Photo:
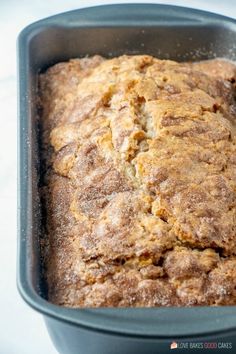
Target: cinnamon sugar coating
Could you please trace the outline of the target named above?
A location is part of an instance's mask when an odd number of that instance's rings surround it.
[[[57,64],[40,75],[40,94],[43,141],[42,159],[45,163],[44,185],[42,195],[46,210],[46,220],[43,253],[49,300],[56,304],[72,307],[128,307],[222,305],[236,305],[236,125],[235,82],[236,67],[230,62],[219,59],[197,63],[178,63],[143,55],[139,56],[123,56],[109,60],[96,56]]]

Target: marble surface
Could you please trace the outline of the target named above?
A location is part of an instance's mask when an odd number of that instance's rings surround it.
[[[0,46],[1,50],[0,63],[0,107],[1,117],[0,140],[0,235],[1,239],[0,254],[0,300],[1,304],[0,331],[0,354],[57,354],[49,338],[41,315],[35,312],[25,304],[18,294],[16,287],[16,214],[16,136],[17,132],[16,113],[16,38],[20,30],[30,23],[44,17],[81,7],[112,3],[113,1],[66,0],[68,1],[49,0],[0,0]],[[207,10],[236,18],[236,0],[230,0],[194,0],[158,1],[152,0],[152,2],[180,5]],[[135,1],[130,0],[126,1],[114,1],[118,3],[146,2],[137,0]]]

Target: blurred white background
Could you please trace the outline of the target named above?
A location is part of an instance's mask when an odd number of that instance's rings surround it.
[[[195,0],[157,1],[153,0],[147,1],[137,1],[75,0],[0,0],[0,46],[1,50],[0,63],[0,109],[1,115],[0,138],[0,211],[0,233],[1,237],[0,256],[0,301],[1,305],[0,326],[0,354],[57,354],[50,341],[41,315],[30,309],[19,296],[16,287],[16,190],[16,123],[17,119],[16,104],[16,38],[21,29],[30,23],[42,18],[58,13],[78,8],[103,4],[136,2],[137,3],[152,2],[179,5],[207,10],[231,17],[236,17],[236,0]]]

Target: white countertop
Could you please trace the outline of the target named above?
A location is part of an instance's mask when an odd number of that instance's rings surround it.
[[[0,256],[0,300],[1,306],[0,329],[0,354],[57,354],[49,338],[41,315],[35,312],[23,302],[18,293],[16,287],[16,208],[16,103],[16,38],[21,29],[30,23],[47,16],[81,7],[91,6],[101,4],[143,2],[138,0],[119,1],[73,0],[60,1],[56,0],[0,0],[0,46],[1,50],[0,65],[0,105],[1,111],[0,148],[0,233],[1,237]],[[207,10],[232,17],[236,17],[236,0],[230,0],[192,0],[160,1],[150,0],[145,2],[174,4]]]

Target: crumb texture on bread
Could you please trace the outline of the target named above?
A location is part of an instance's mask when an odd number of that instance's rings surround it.
[[[223,59],[218,59],[196,63],[182,63],[141,55],[137,56],[123,56],[108,60],[97,56],[56,64],[40,76],[40,99],[43,149],[42,156],[45,171],[42,197],[46,211],[46,222],[43,252],[49,300],[56,304],[72,307],[130,307],[220,305],[236,305],[236,140],[235,65]]]

